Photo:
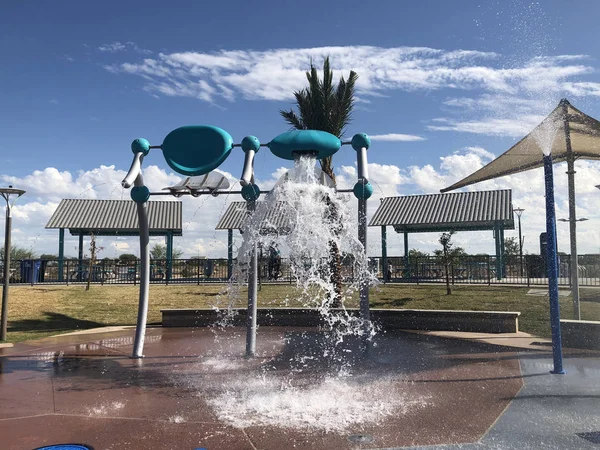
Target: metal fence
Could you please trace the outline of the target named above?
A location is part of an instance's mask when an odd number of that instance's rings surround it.
[[[12,261],[10,273],[12,284],[60,284],[85,283],[91,275],[90,282],[96,284],[138,284],[140,276],[140,261],[99,260],[91,269],[88,260],[67,259],[61,265],[58,260],[34,260]],[[517,256],[505,257],[498,265],[495,256],[483,255],[456,257],[448,265],[448,274],[452,284],[498,284],[541,285],[547,284],[546,269],[543,258],[538,255],[525,255],[522,259]],[[227,259],[177,259],[168,264],[168,260],[151,260],[150,279],[153,284],[211,283],[228,281],[229,272]],[[403,257],[388,257],[386,271],[382,257],[370,257],[370,267],[381,281],[393,283],[445,283],[446,266],[441,256],[412,257],[408,261]],[[276,265],[267,258],[259,258],[259,282],[277,282],[293,283],[294,278],[289,259],[282,259]],[[580,255],[578,267],[579,280],[581,286],[600,286],[600,255]],[[559,261],[559,285],[570,285],[571,265],[569,255],[563,255]],[[354,275],[351,261],[342,259],[342,276],[345,281],[353,281]],[[4,271],[0,269],[0,280]]]

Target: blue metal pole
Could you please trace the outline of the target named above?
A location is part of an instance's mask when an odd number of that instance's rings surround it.
[[[558,274],[555,212],[552,159],[551,155],[543,156],[545,181],[546,213],[547,241],[547,267],[549,290],[550,314],[551,326],[554,369],[550,373],[557,374],[566,374],[563,368],[561,335],[560,324],[560,310],[558,294]]]

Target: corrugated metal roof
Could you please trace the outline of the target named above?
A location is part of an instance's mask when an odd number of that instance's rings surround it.
[[[290,227],[288,215],[285,211],[284,204],[281,202],[277,203],[274,208],[264,209],[264,202],[257,202],[256,213],[262,218],[261,223],[261,229],[263,233],[276,232],[282,233],[287,231]],[[232,229],[241,229],[247,216],[246,209],[246,202],[232,202],[220,219],[215,229],[219,230]]]
[[[92,232],[97,235],[138,235],[139,225],[137,214],[136,203],[130,200],[101,200],[79,199],[63,199],[48,222],[45,228],[67,228],[73,235],[81,233],[88,234]],[[177,201],[148,201],[148,212],[150,235],[163,235],[170,230],[179,237],[182,233],[182,203]]]
[[[499,223],[506,229],[514,229],[514,221],[511,190],[463,192],[447,194],[436,194],[390,197],[384,198],[371,220],[369,226],[380,226],[389,225],[394,226],[397,231],[409,231],[413,232],[424,231],[469,230],[482,230],[493,229],[495,224]]]

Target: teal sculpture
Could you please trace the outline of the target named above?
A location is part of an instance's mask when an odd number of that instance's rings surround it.
[[[357,153],[358,180],[352,190],[359,203],[359,239],[366,250],[366,202],[373,192],[373,188],[368,179],[367,152],[370,146],[370,138],[365,134],[355,134],[350,142],[343,142],[337,137],[327,132],[315,130],[295,130],[278,135],[265,145],[254,136],[245,136],[240,144],[234,144],[230,134],[218,127],[206,125],[193,125],[177,128],[168,134],[161,145],[153,146],[144,138],[135,139],[131,145],[134,156],[130,169],[122,183],[122,187],[131,188],[131,199],[136,202],[140,231],[140,251],[141,265],[138,315],[133,352],[133,358],[142,358],[147,317],[150,274],[149,243],[149,228],[147,212],[147,203],[150,196],[164,193],[152,193],[144,184],[142,173],[142,162],[152,149],[161,149],[166,162],[175,172],[189,177],[209,174],[223,163],[235,147],[240,147],[245,154],[240,184],[243,188],[238,192],[248,204],[248,212],[252,213],[256,201],[262,192],[254,181],[254,157],[261,147],[267,147],[277,157],[288,160],[293,160],[306,155],[321,159],[335,154],[344,145],[350,144]],[[248,315],[246,352],[248,356],[254,356],[256,337],[256,289],[248,289]],[[360,291],[361,317],[369,320],[368,284],[363,284]],[[249,284],[256,285],[257,261],[254,254],[249,274]],[[179,196],[188,193],[197,197],[203,192],[182,189],[169,189],[173,195]],[[205,192],[216,196],[220,193],[218,188]]]

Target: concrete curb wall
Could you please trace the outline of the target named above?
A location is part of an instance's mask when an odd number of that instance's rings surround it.
[[[521,312],[465,311],[426,310],[389,309],[371,309],[371,319],[385,329],[425,330],[432,331],[456,331],[490,333],[518,333],[518,318]],[[316,327],[324,325],[322,318],[318,311],[314,309],[296,308],[259,308],[257,321],[260,326],[285,326]],[[162,327],[202,327],[211,326],[226,317],[228,310],[198,309],[162,309]],[[235,308],[230,323],[235,326],[244,326],[246,322],[246,309]],[[351,316],[358,316],[358,309],[346,309]]]
[[[584,321],[560,319],[561,327],[562,341],[563,347],[570,348],[576,348],[600,350],[600,321]]]

